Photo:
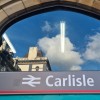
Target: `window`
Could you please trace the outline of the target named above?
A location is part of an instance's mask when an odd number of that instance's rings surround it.
[[[60,10],[56,10],[58,11],[55,11],[39,14],[25,19],[20,21],[13,25],[8,29],[5,31],[6,36],[3,36],[4,40],[7,38],[11,41],[10,47],[11,49],[14,54],[13,59],[16,58],[20,62],[23,58],[25,62],[38,61],[38,65],[41,59],[42,62],[49,61],[52,71],[59,71],[78,70],[100,70],[100,44],[99,46],[100,38],[100,23],[99,21],[88,16],[73,12]],[[39,70],[37,66],[36,68],[37,72]]]

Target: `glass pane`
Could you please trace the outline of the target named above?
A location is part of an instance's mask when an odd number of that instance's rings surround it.
[[[43,67],[44,68],[39,70],[48,71],[58,71],[79,70],[100,70],[100,43],[99,45],[100,39],[100,21],[97,20],[88,16],[73,12],[60,10],[56,10],[58,11],[55,11],[39,14],[25,19],[20,21],[13,25],[8,29],[6,31],[3,36],[3,45],[4,55],[7,55],[7,52],[9,52],[7,60],[9,58],[9,62],[13,67],[16,67],[17,71],[27,71],[32,71],[32,65],[39,65],[39,64],[43,66]],[[5,71],[5,62],[1,68],[1,71]],[[26,68],[23,70],[23,65],[27,66],[28,64],[29,68]],[[11,58],[8,57],[10,53]],[[10,71],[7,68],[6,71]],[[7,43],[8,45],[5,44]],[[14,59],[13,63],[12,62]],[[13,70],[15,69],[10,69]]]

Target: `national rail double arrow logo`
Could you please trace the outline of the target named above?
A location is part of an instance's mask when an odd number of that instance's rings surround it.
[[[35,77],[31,75],[26,75],[29,77],[23,78],[23,81],[26,81],[24,82],[22,82],[22,84],[31,86],[32,87],[36,87],[37,84],[41,84],[40,83],[41,78],[39,77]]]

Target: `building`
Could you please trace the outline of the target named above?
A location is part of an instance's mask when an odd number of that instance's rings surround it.
[[[15,66],[17,64],[21,70],[22,71],[51,71],[51,68],[48,60],[47,57],[43,57],[42,52],[40,50],[39,51],[37,47],[30,47],[29,50],[28,54],[23,58],[19,58],[19,57],[14,58],[15,62]]]
[[[14,56],[14,54],[8,43],[7,44],[6,40],[3,39],[2,44],[0,48],[0,71],[10,71],[8,72],[15,71],[51,71],[51,68],[48,60],[47,57],[43,57],[42,53],[40,50],[39,51],[37,47],[30,47],[29,50],[28,54],[24,55],[26,56],[22,58],[19,57],[13,58]]]
[[[14,65],[13,55],[14,55],[11,49],[7,43],[5,39],[4,41],[3,39],[2,44],[0,48],[0,72],[4,72],[9,71],[7,72],[16,71],[21,71],[21,69],[17,66],[19,65]]]

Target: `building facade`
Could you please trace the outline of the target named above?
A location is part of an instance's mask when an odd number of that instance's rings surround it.
[[[48,61],[47,57],[43,57],[42,52],[40,50],[39,51],[37,47],[31,47],[30,46],[29,51],[26,57],[22,58],[17,58],[19,57],[15,58],[14,59],[16,63],[19,67],[21,70],[22,71],[51,71],[51,66],[50,68],[49,59]]]

